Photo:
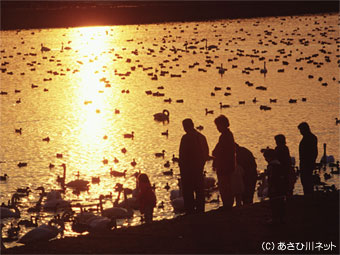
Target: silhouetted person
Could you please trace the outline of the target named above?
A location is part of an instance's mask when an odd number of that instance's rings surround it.
[[[268,195],[272,212],[272,223],[284,223],[285,217],[285,197],[287,190],[287,173],[279,162],[278,157],[274,149],[266,149],[263,154],[265,159],[268,163],[266,173],[268,177]]]
[[[286,145],[286,140],[284,135],[280,134],[279,134],[274,137],[277,146],[276,146],[275,150],[277,154],[278,159],[280,162],[283,168],[287,173],[288,178],[287,182],[288,180],[287,186],[288,184],[287,193],[287,197],[291,197],[293,195],[294,185],[296,181],[296,175],[292,165],[292,162],[290,154],[289,149]]]
[[[244,147],[240,146],[236,143],[235,142],[236,148],[236,158],[237,164],[238,164],[242,167],[244,171],[243,178],[244,187],[244,191],[242,195],[242,201],[244,205],[247,204],[252,204],[253,202],[253,197],[255,190],[257,179],[257,165],[254,157],[251,151]]]
[[[137,179],[138,185],[138,191],[137,200],[139,203],[139,208],[140,212],[144,215],[145,222],[148,223],[152,222],[153,218],[153,212],[154,208],[156,205],[156,196],[153,189],[152,188],[150,181],[147,175],[143,173],[138,175]]]
[[[317,138],[310,130],[310,126],[305,122],[303,122],[298,125],[298,128],[303,137],[299,145],[300,172],[301,182],[303,187],[304,195],[311,195],[313,192],[313,171],[315,168],[315,163],[318,153],[317,142]]]
[[[231,176],[234,171],[236,166],[235,145],[234,138],[232,133],[229,128],[229,121],[227,117],[223,115],[221,115],[215,119],[215,122],[217,129],[221,134],[219,140],[212,153],[214,157],[213,163],[213,167],[217,174],[219,191],[222,199],[223,205],[223,210],[230,210],[232,207],[234,198],[233,195],[231,181]]]
[[[205,136],[198,132],[194,127],[193,121],[188,118],[183,120],[183,127],[186,133],[182,137],[179,150],[179,164],[181,177],[182,191],[184,201],[185,213],[190,214],[197,212],[204,212],[205,205],[204,184],[204,165],[209,156],[209,148]]]

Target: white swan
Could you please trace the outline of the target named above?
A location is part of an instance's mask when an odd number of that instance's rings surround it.
[[[46,194],[45,189],[42,185],[35,190],[41,190],[41,195],[40,193],[41,198],[45,196],[46,196],[46,200],[43,206],[43,209],[48,211],[51,210],[57,210],[57,209],[70,207],[70,202],[65,200],[61,197],[61,195],[60,191],[56,190],[53,190],[47,193]],[[42,199],[40,200],[40,204]]]
[[[1,219],[8,218],[20,218],[20,212],[16,205],[12,206],[10,207],[12,208],[2,207],[0,207],[0,217]],[[11,209],[11,208],[14,209],[15,210],[14,213]]]
[[[103,208],[103,200],[102,202],[103,197],[102,194],[99,198],[99,204],[102,216],[110,218],[120,219],[124,219],[133,217],[134,211],[133,213],[133,209],[126,204],[126,208],[120,207],[115,207],[104,209]],[[121,192],[121,190],[119,190],[118,198],[117,199],[115,204],[118,204],[119,199]],[[127,199],[126,194],[124,191],[124,196],[125,200]]]
[[[155,120],[158,121],[169,121],[169,116],[170,114],[168,110],[164,109],[162,113],[157,113],[153,115]]]
[[[80,179],[78,179],[76,180],[70,181],[70,182],[66,184],[66,186],[72,188],[76,189],[80,191],[85,191],[89,189],[88,184],[89,186],[89,181],[84,180]]]
[[[205,49],[209,50],[214,49],[218,49],[218,46],[214,45],[208,45],[207,42],[209,40],[206,39],[202,39],[206,41],[205,48]]]
[[[18,240],[19,243],[28,244],[44,241],[48,241],[58,236],[58,234],[63,232],[64,228],[64,222],[61,220],[57,219],[53,219],[49,221],[48,225],[44,224],[28,232],[22,237]],[[54,223],[60,226],[58,227],[51,225]]]
[[[86,223],[88,226],[88,231],[91,232],[101,232],[107,230],[111,230],[112,227],[116,227],[117,225],[116,220],[115,218],[109,219],[108,217],[100,216],[93,216],[86,221]]]
[[[12,195],[11,202],[10,206],[6,207],[1,206],[0,209],[0,217],[1,219],[8,218],[20,218],[21,215],[19,210],[16,205],[17,201],[19,198],[18,193],[17,195],[16,193]],[[14,209],[14,211],[12,210],[10,209]]]

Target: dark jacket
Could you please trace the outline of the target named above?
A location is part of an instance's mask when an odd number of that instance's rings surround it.
[[[289,169],[292,165],[289,149],[286,145],[280,145],[275,148],[276,154],[277,152],[278,159],[284,169]]]
[[[219,140],[212,153],[213,157],[214,155],[213,167],[217,169],[217,173],[220,174],[224,175],[228,175],[234,172],[236,165],[235,144],[232,132],[227,127],[221,134],[219,138]]]
[[[299,148],[300,168],[301,170],[305,169],[309,169],[313,170],[315,167],[315,162],[318,154],[317,141],[317,137],[313,134],[311,132],[305,135],[304,135],[300,143]]]
[[[186,173],[191,174],[198,169],[202,170],[203,175],[203,168],[205,163],[209,156],[209,149],[207,141],[204,135],[199,132],[195,130],[193,130],[185,134],[182,137],[179,150],[179,164],[181,173],[182,175],[184,170]]]

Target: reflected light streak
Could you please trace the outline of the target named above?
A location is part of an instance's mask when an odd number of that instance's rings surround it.
[[[74,76],[76,86],[74,87],[73,100],[77,105],[79,120],[77,131],[79,130],[78,136],[79,146],[76,150],[81,150],[81,155],[85,155],[82,161],[86,164],[79,167],[90,173],[97,176],[100,172],[104,172],[102,161],[104,157],[110,159],[110,155],[111,151],[107,151],[108,146],[103,137],[109,134],[114,125],[112,118],[113,106],[118,102],[120,96],[112,96],[112,88],[105,88],[105,83],[99,80],[104,77],[111,81],[112,73],[102,73],[103,65],[112,68],[112,54],[101,54],[110,48],[114,48],[112,40],[105,31],[109,31],[109,27],[85,27],[78,30],[74,36],[72,43],[78,50],[78,57],[73,61],[78,61],[78,71]],[[98,92],[103,90],[103,94]],[[110,139],[110,143],[115,142]]]

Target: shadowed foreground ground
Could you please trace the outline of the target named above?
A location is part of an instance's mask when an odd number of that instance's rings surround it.
[[[115,230],[107,234],[82,236],[74,238],[66,238],[28,247],[16,247],[0,252],[4,254],[84,254],[88,253],[97,254],[142,253],[195,254],[199,253],[212,254],[230,253],[234,254],[245,253],[251,254],[256,253],[266,254],[278,253],[323,254],[328,253],[339,254],[339,192],[326,194],[318,192],[312,202],[307,203],[302,196],[296,196],[288,203],[287,214],[288,212],[287,223],[278,227],[269,226],[265,223],[270,214],[270,210],[268,201],[241,208],[234,208],[232,212],[226,213],[217,210],[198,215],[178,217],[172,220],[165,220],[146,225]],[[298,242],[302,243],[311,242],[319,242],[325,245],[332,244],[337,246],[331,250],[319,249],[297,251],[296,249],[289,251],[279,251],[275,249],[271,251],[263,251],[261,247],[263,241],[278,243],[279,242]]]

